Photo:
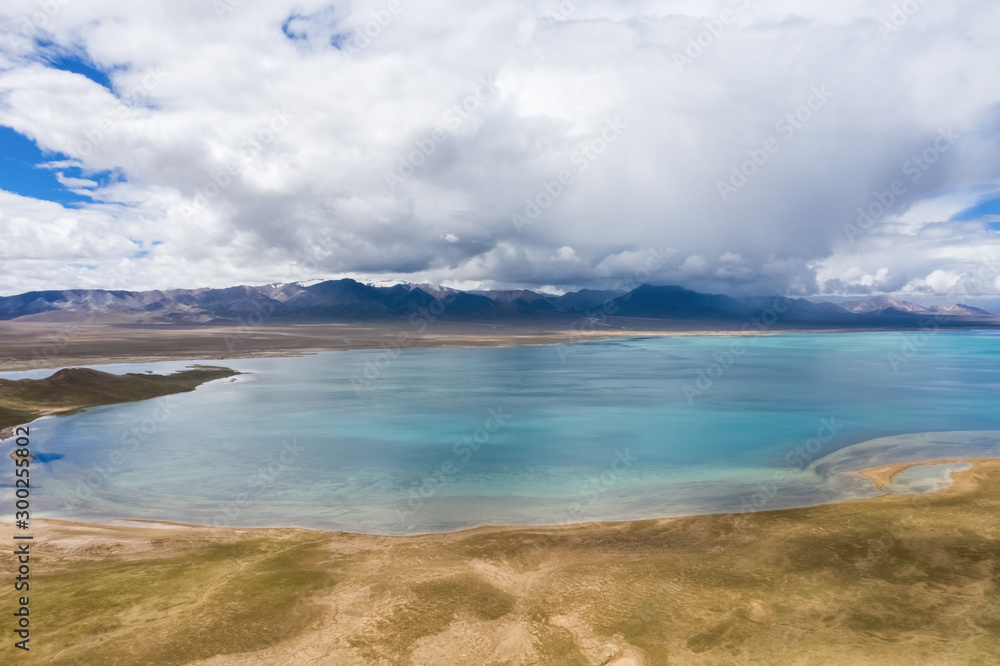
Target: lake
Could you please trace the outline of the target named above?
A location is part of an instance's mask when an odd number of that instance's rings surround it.
[[[33,450],[42,462],[34,465],[32,498],[36,516],[82,520],[142,519],[236,526],[290,526],[389,534],[444,531],[485,524],[535,525],[794,507],[881,494],[855,470],[897,460],[927,460],[959,456],[1000,456],[1000,331],[935,333],[780,334],[750,338],[674,337],[528,347],[341,351],[298,357],[215,361],[248,374],[164,399],[94,408],[72,416],[40,419],[31,425]],[[111,372],[174,371],[190,363],[169,362],[95,367]],[[2,374],[9,378],[47,376],[52,370]],[[911,475],[913,487],[933,488],[937,481]]]

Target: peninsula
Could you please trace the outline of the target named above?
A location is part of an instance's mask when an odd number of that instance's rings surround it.
[[[195,366],[190,369],[168,375],[130,373],[117,375],[87,368],[65,368],[44,379],[0,380],[0,435],[13,426],[24,424],[42,416],[70,414],[95,406],[143,400],[178,393],[192,391],[205,382],[241,374],[228,368],[208,366]]]

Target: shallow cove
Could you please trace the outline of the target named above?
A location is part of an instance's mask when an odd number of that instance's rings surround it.
[[[852,472],[889,461],[1000,456],[1000,334],[993,331],[928,334],[910,333],[794,334],[754,338],[676,337],[531,347],[343,351],[303,357],[211,361],[251,374],[211,383],[169,399],[100,407],[73,416],[41,419],[32,425],[32,449],[50,462],[34,466],[33,505],[42,517],[102,521],[127,518],[225,525],[277,525],[391,534],[453,530],[483,524],[550,524],[801,506],[879,494],[871,482]],[[100,367],[111,372],[168,372],[190,364],[171,362]],[[44,372],[6,373],[11,378],[46,376]],[[743,344],[743,352],[729,359],[732,344]]]

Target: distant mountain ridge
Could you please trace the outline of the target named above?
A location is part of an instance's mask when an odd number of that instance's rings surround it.
[[[857,313],[884,313],[888,311],[902,312],[914,314],[963,315],[989,315],[990,313],[982,309],[962,304],[944,304],[936,306],[923,306],[906,301],[897,300],[891,297],[880,295],[844,302],[839,306],[849,311]]]
[[[136,292],[119,290],[50,290],[0,297],[0,320],[101,322],[106,323],[239,323],[262,320],[311,321],[351,321],[414,317],[460,321],[531,321],[586,316],[739,323],[764,315],[781,322],[838,326],[862,326],[932,316],[973,320],[990,317],[986,311],[961,304],[926,307],[882,296],[836,304],[789,298],[737,298],[716,294],[704,294],[677,286],[642,285],[629,292],[582,290],[557,296],[522,289],[514,290],[465,291],[423,284],[371,285],[348,278],[304,284],[296,283]]]

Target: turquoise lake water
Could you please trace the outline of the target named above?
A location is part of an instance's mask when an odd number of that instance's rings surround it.
[[[165,399],[95,408],[73,416],[42,419],[31,425],[33,451],[43,462],[32,467],[35,516],[83,520],[144,519],[242,526],[278,525],[392,534],[451,530],[483,524],[551,524],[800,506],[881,494],[853,471],[885,461],[927,460],[964,455],[1000,456],[1000,332],[952,332],[927,335],[912,333],[794,334],[753,338],[695,337],[636,339],[554,346],[407,350],[394,356],[382,350],[333,352],[301,357],[217,361],[247,374]],[[111,372],[173,371],[191,363],[95,366]],[[46,376],[50,371],[3,374],[10,378]],[[729,357],[734,341],[743,345],[742,353]],[[933,478],[916,484],[933,488]]]

